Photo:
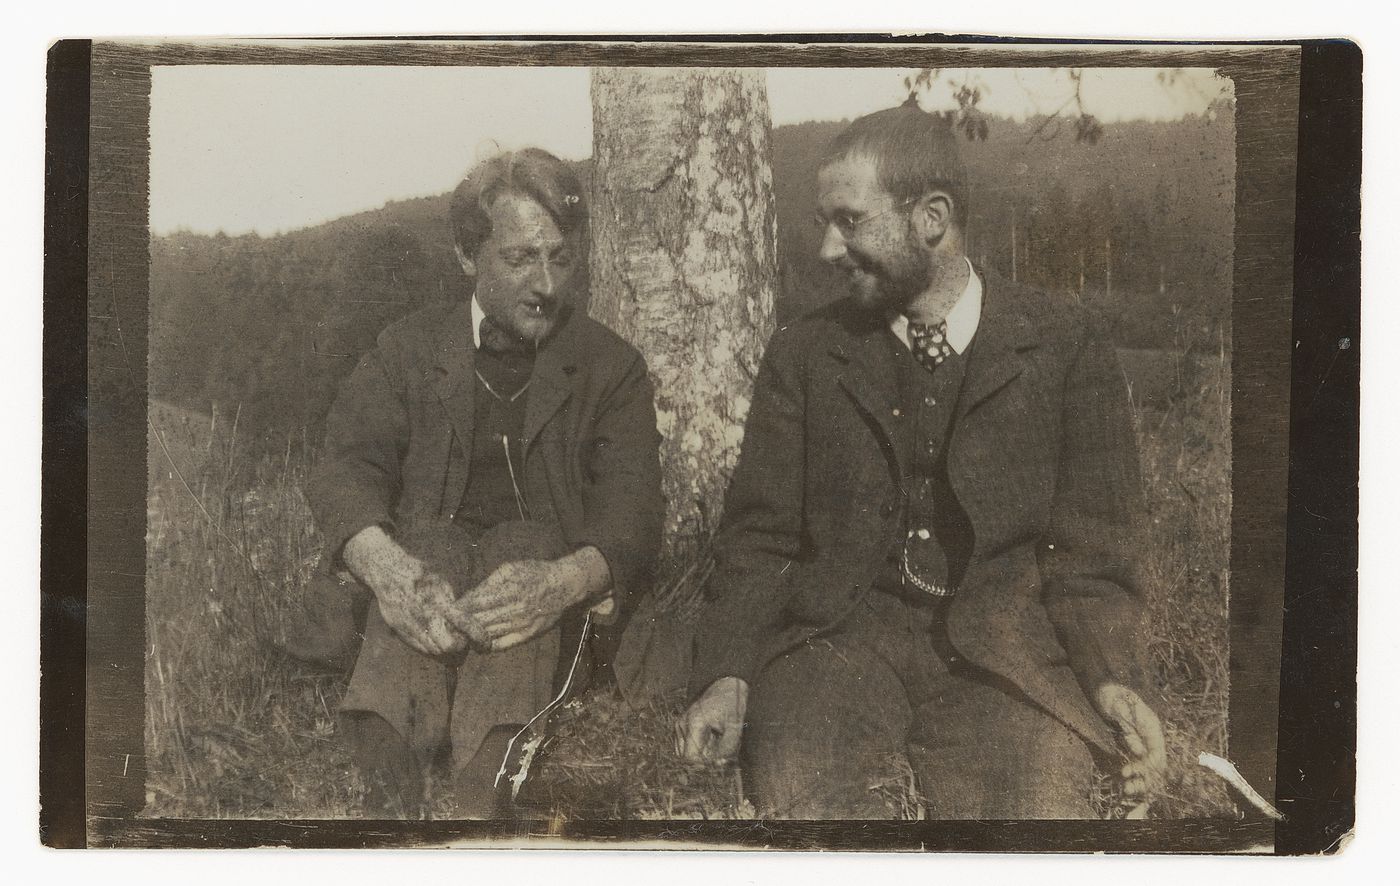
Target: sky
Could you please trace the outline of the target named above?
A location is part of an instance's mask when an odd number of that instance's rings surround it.
[[[497,67],[235,66],[153,67],[151,106],[150,225],[157,236],[176,231],[275,234],[381,206],[387,201],[444,193],[477,161],[503,149],[534,145],[573,161],[591,154],[592,122],[587,67]],[[902,82],[912,69],[776,68],[767,70],[770,110],[775,126],[810,120],[842,120],[897,104],[908,95]],[[1085,69],[1082,96],[1085,109],[1103,120],[1170,119],[1203,111],[1213,99],[1230,94],[1231,84],[1207,69],[1177,69],[1173,84],[1163,85],[1158,68]],[[1058,110],[1073,93],[1063,69],[946,69],[922,101],[931,110],[954,106],[951,90],[965,81],[982,89],[981,109],[990,114],[1018,117]]]

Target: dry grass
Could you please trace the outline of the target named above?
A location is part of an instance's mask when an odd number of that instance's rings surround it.
[[[685,761],[677,751],[677,725],[682,706],[677,698],[670,702],[660,699],[630,707],[610,691],[587,696],[569,707],[557,734],[538,765],[536,777],[519,799],[522,806],[550,815],[590,819],[722,819],[753,818],[753,809],[743,798],[741,777],[737,767],[697,765]]]
[[[1221,782],[1194,763],[1201,751],[1227,756],[1229,669],[1230,447],[1228,362],[1218,357],[1192,359],[1181,357],[1172,389],[1161,409],[1139,409],[1139,435],[1151,528],[1144,564],[1149,585],[1153,628],[1150,652],[1160,695],[1160,713],[1167,727],[1170,778],[1155,807],[1163,817],[1236,816],[1237,810]]]
[[[291,457],[268,459],[254,469],[239,462],[234,424],[153,406],[150,452],[151,476],[147,542],[147,815],[179,817],[334,817],[351,815],[358,806],[360,787],[334,740],[336,712],[344,682],[301,672],[274,653],[269,641],[296,605],[315,560],[317,547],[308,510],[299,493],[305,466]]]
[[[362,790],[335,738],[335,713],[344,681],[308,673],[274,653],[269,641],[297,606],[318,552],[317,540],[300,488],[307,469],[300,445],[254,461],[241,460],[235,416],[204,417],[152,405],[153,432],[147,587],[148,816],[337,818],[356,814]],[[1146,557],[1154,632],[1151,653],[1169,736],[1172,775],[1151,811],[1161,817],[1235,816],[1231,799],[1193,763],[1200,750],[1225,754],[1228,687],[1229,437],[1228,369],[1219,359],[1174,358],[1173,375],[1149,397],[1138,391],[1140,434],[1153,533]],[[542,816],[625,818],[751,818],[737,769],[688,765],[674,752],[679,700],[651,702],[633,710],[611,693],[594,693],[565,711],[557,736],[536,764],[536,779],[521,800]],[[907,817],[917,817],[920,805],[911,774],[894,766],[879,790]],[[677,571],[683,586],[705,572],[702,563]],[[1116,800],[1106,779],[1099,801],[1107,815]],[[670,587],[669,605],[682,606],[690,595]]]

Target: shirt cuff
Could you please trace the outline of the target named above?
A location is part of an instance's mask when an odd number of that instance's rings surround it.
[[[618,606],[611,590],[609,590],[608,595],[602,600],[592,606],[589,610],[595,621],[603,625],[610,625],[616,623],[618,616]]]

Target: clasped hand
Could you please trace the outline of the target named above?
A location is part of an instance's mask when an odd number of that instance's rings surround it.
[[[459,651],[467,645],[468,638],[459,633],[453,626],[449,618],[454,600],[453,589],[445,579],[435,573],[424,572],[416,577],[380,584],[375,590],[380,613],[386,624],[403,640],[418,651],[431,656],[447,655]]]
[[[383,621],[403,640],[424,655],[439,656],[458,652],[470,644],[496,652],[535,638],[553,626],[567,608],[589,596],[591,589],[607,587],[610,581],[605,562],[594,548],[588,547],[560,560],[527,560],[505,563],[458,600],[450,583],[403,549],[378,525],[360,531],[345,545],[343,557],[350,570],[374,592]]]
[[[436,656],[454,653],[470,645],[489,651],[502,651],[536,637],[553,627],[577,596],[560,562],[547,560],[526,560],[505,563],[479,584],[457,599],[449,582],[434,573],[425,572],[410,584],[401,583],[378,594],[381,613],[389,626],[410,645],[424,654]]]
[[[477,586],[467,592],[446,611],[452,626],[474,644],[491,651],[501,651],[535,638],[554,626],[564,611],[585,597],[577,581],[571,580],[570,571],[562,560],[523,560],[503,564]]]
[[[348,540],[343,549],[343,560],[352,573],[374,593],[381,617],[398,636],[418,651],[431,656],[443,655],[458,651],[466,645],[466,639],[457,632],[449,621],[448,614],[454,601],[453,589],[445,579],[429,571],[421,561],[404,550],[381,526],[374,525],[365,528]]]

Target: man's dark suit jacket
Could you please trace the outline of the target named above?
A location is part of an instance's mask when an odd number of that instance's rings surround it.
[[[477,387],[470,301],[426,308],[387,328],[346,381],[327,419],[326,450],[307,487],[307,497],[326,544],[323,562],[336,567],[345,542],[365,527],[424,518],[450,520],[460,505],[467,485]],[[611,331],[576,310],[539,352],[533,370],[524,423],[524,459],[521,486],[533,519],[556,523],[571,546],[597,545],[611,568],[618,604],[648,581],[659,544],[663,511],[652,387],[641,354]]]
[[[1010,283],[979,269],[985,297],[948,443],[949,482],[973,534],[971,561],[947,613],[948,640],[971,662],[1005,678],[1099,749],[1111,754],[1115,739],[1087,697],[1103,682],[1116,681],[1142,692],[1145,613],[1134,558],[1142,495],[1135,436],[1124,378],[1110,344],[1091,334],[1078,304]],[[752,681],[767,661],[849,616],[903,530],[900,477],[910,475],[892,426],[897,386],[885,320],[844,299],[778,331],[770,341],[749,414],[743,447],[714,546],[716,568],[696,642],[693,694],[725,675]]]

